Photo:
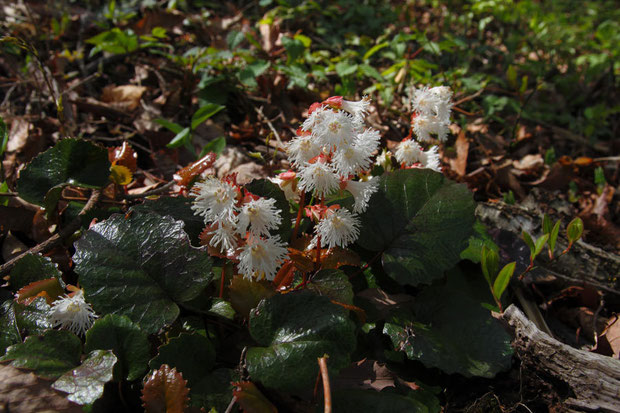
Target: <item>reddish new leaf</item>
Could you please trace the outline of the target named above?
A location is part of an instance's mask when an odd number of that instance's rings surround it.
[[[277,409],[259,390],[252,382],[240,382],[232,384],[236,386],[236,387],[232,394],[237,398],[237,401],[245,413],[277,413]]]
[[[183,379],[182,374],[174,369],[165,364],[153,372],[144,385],[141,398],[146,413],[180,413],[184,412],[188,404],[188,397],[189,389],[186,387],[187,381]]]
[[[59,297],[65,293],[57,278],[50,278],[44,280],[36,281],[29,284],[19,290],[16,295],[17,302],[23,304],[28,305],[38,297],[44,297],[49,305]]]
[[[127,142],[123,142],[122,146],[112,148],[108,148],[108,159],[112,165],[119,165],[128,168],[131,172],[135,172],[137,169],[137,153],[133,149]]]
[[[173,177],[177,185],[184,187],[188,186],[194,177],[198,175],[208,168],[212,166],[216,159],[217,155],[213,152],[210,152],[202,158],[197,161],[178,171]]]

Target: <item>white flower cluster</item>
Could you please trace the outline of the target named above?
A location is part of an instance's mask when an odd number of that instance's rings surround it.
[[[94,319],[98,317],[95,313],[90,304],[85,301],[82,289],[80,289],[71,296],[66,296],[53,302],[48,314],[48,318],[54,328],[60,325],[60,328],[66,329],[78,335],[83,335],[92,326]]]
[[[315,228],[316,234],[329,249],[337,246],[344,247],[355,241],[359,234],[359,220],[356,214],[366,210],[370,197],[378,188],[378,182],[374,178],[362,180],[357,178],[372,166],[372,158],[380,143],[380,135],[378,131],[364,127],[364,119],[371,101],[367,97],[359,101],[347,101],[338,96],[310,106],[308,117],[297,132],[297,136],[287,144],[288,159],[296,171],[300,189],[312,193],[316,200],[322,200],[331,193],[339,189],[347,190],[354,196],[354,204],[352,212],[342,208],[327,208]]]
[[[449,129],[452,104],[451,102],[452,92],[447,86],[425,88],[414,90],[412,98],[413,113],[411,124],[412,129],[418,141],[427,142],[432,140],[432,135],[436,136],[439,141],[446,141]],[[433,145],[427,152],[415,141],[410,138],[405,138],[396,148],[395,154],[396,160],[405,167],[415,166],[441,171],[439,158],[438,147]]]
[[[232,177],[221,180],[210,176],[205,181],[195,184],[192,194],[196,197],[191,207],[196,215],[203,216],[207,225],[206,235],[210,246],[231,257],[238,256],[239,261],[238,270],[246,277],[251,277],[273,279],[280,264],[288,254],[287,248],[278,235],[270,236],[270,231],[278,228],[282,221],[281,212],[275,205],[275,199],[258,197],[249,193],[242,197],[241,190]]]

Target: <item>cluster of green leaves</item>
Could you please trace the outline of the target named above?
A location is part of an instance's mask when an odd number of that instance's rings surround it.
[[[381,175],[379,189],[362,217],[361,235],[351,253],[357,254],[368,269],[347,265],[321,269],[303,282],[299,272],[285,294],[269,282],[230,277],[223,258],[212,257],[196,246],[203,223],[192,210],[186,197],[163,197],[131,207],[124,215],[108,212],[77,239],[72,259],[77,280],[59,272],[47,257],[32,255],[21,259],[9,274],[9,289],[18,293],[19,302],[10,297],[4,301],[0,315],[2,359],[14,366],[29,368],[42,377],[55,380],[53,387],[69,394],[71,401],[96,408],[108,382],[117,382],[139,392],[145,379],[142,401],[149,406],[164,386],[178,386],[177,402],[220,411],[230,402],[233,381],[241,378],[236,368],[240,356],[250,381],[272,391],[302,394],[312,388],[318,373],[317,358],[328,355],[328,367],[333,378],[356,357],[375,357],[396,367],[416,360],[429,368],[470,376],[492,377],[511,365],[510,339],[486,308],[489,297],[482,298],[478,275],[463,274],[457,266],[474,230],[474,204],[470,191],[431,170],[402,170]],[[54,211],[55,192],[67,184],[86,189],[114,185],[107,182],[110,166],[106,151],[91,142],[66,138],[35,158],[22,172],[18,182],[19,195]],[[99,316],[83,339],[68,331],[52,329],[47,317],[50,304],[63,293],[64,282],[78,284]],[[365,410],[394,405],[403,410],[439,411],[438,394],[397,387],[380,393],[367,390],[334,391],[334,401],[344,405],[353,397],[364,400]],[[267,179],[248,184],[252,193],[276,198],[286,217],[279,231],[286,240],[291,236],[290,217],[284,193]],[[414,303],[399,304],[380,312],[366,294],[379,288],[402,293],[418,292]],[[258,389],[235,390],[246,403]],[[218,275],[228,280],[220,295]],[[383,343],[380,347],[367,347],[370,342]]]

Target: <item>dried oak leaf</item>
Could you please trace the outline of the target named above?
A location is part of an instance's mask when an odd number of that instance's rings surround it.
[[[31,372],[25,372],[13,367],[0,364],[0,411],[4,411],[19,412],[37,412],[50,411],[66,413],[78,413],[82,412],[82,407],[66,399],[66,395],[50,388],[50,381],[43,379],[37,378],[35,374]]]
[[[131,111],[137,108],[143,93],[146,91],[146,87],[142,86],[128,85],[114,86],[110,85],[105,87],[102,94],[101,99],[103,102],[107,103],[120,110],[127,110]]]
[[[186,385],[187,381],[183,379],[182,374],[164,363],[158,370],[154,370],[144,385],[141,398],[146,413],[183,413],[187,407],[189,399],[188,396],[189,390]]]

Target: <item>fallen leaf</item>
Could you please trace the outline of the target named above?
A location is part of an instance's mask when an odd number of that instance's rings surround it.
[[[142,86],[129,85],[115,86],[110,85],[105,87],[102,93],[101,100],[106,103],[108,103],[120,110],[127,110],[131,111],[137,108],[143,93],[146,91],[146,87]]]
[[[469,149],[469,142],[466,137],[465,130],[461,129],[457,137],[455,144],[457,155],[456,159],[450,159],[449,162],[452,169],[460,176],[464,176],[466,172],[467,161]]]
[[[81,406],[67,400],[64,394],[50,388],[51,381],[38,378],[33,372],[25,372],[21,370],[10,366],[0,365],[0,411],[5,412],[9,412],[9,406],[11,412],[37,412],[50,411],[66,413],[79,413],[83,411]]]

